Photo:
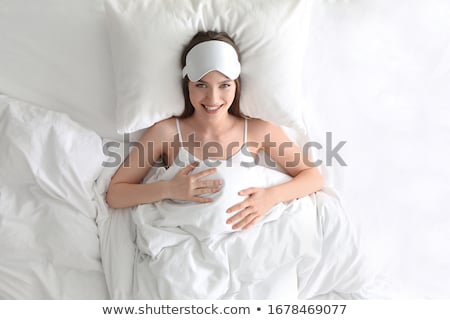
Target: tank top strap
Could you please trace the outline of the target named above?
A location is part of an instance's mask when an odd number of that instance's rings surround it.
[[[243,144],[246,145],[247,141],[247,134],[248,124],[248,120],[246,117],[244,120],[244,131]]]
[[[179,120],[178,118],[175,118],[177,130],[179,142],[180,143],[180,147],[182,147],[183,143],[182,134],[181,136],[181,131],[180,127]]]

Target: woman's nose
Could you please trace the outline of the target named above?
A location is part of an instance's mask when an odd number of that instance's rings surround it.
[[[212,104],[219,101],[220,96],[218,90],[214,88],[209,88],[207,92],[207,93],[206,97],[208,102]]]

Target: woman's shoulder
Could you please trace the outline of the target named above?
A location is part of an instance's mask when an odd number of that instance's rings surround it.
[[[275,124],[271,122],[260,119],[254,118],[249,118],[248,121],[248,132],[258,136],[280,130],[280,127]]]
[[[270,144],[276,143],[279,144],[290,140],[286,135],[283,129],[278,125],[272,122],[259,119],[250,119],[248,126],[248,141],[254,141],[258,143],[262,143],[262,145],[266,145],[269,141]]]
[[[157,122],[151,126],[146,129],[144,135],[148,138],[152,138],[150,139],[157,140],[166,141],[173,137],[177,134],[176,123],[175,117],[170,117],[172,118],[165,119],[158,122]]]

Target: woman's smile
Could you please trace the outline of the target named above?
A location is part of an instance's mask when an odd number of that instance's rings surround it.
[[[216,113],[221,109],[223,105],[206,105],[202,104],[202,105],[206,110],[208,113],[212,114]]]
[[[198,82],[189,82],[189,94],[191,102],[195,109],[204,111],[206,114],[213,115],[221,113],[224,109],[226,112],[231,105],[235,98],[236,86],[235,82],[231,80],[218,71],[212,71],[203,76]]]

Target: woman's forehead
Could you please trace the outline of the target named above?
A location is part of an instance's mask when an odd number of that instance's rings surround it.
[[[201,78],[198,82],[203,82],[212,83],[217,82],[215,83],[221,82],[225,82],[232,81],[231,79],[225,76],[225,75],[218,71],[210,71]]]

